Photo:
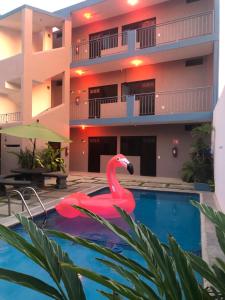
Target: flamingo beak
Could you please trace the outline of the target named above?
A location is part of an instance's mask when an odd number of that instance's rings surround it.
[[[133,163],[129,163],[128,165],[127,163],[127,168],[128,172],[132,175],[134,172],[134,168],[132,164]]]

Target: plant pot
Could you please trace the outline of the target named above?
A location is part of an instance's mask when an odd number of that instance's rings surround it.
[[[206,191],[210,192],[211,190],[210,186],[208,185],[210,184],[205,183],[201,183],[195,182],[194,185],[195,190],[200,191]]]

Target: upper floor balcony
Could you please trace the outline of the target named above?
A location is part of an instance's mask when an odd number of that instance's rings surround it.
[[[70,114],[70,125],[103,125],[136,124],[182,122],[189,122],[210,121],[213,108],[212,99],[212,86],[207,86],[205,87],[191,88],[182,90],[166,91],[131,95],[123,96],[120,100],[118,97],[114,97],[91,99],[80,103],[75,101],[71,103]]]
[[[203,42],[209,42],[214,32],[214,11],[210,11],[194,15],[181,18],[164,23],[152,25],[148,27],[144,27],[133,30],[128,29],[128,31],[124,25],[124,30],[120,33],[115,34],[111,31],[99,38],[93,38],[89,37],[89,41],[83,42],[72,46],[72,68],[83,64],[88,65],[104,62],[110,59],[115,59],[125,58],[129,56],[147,55],[161,50],[165,50],[165,47],[180,47],[182,42],[192,41],[196,44]],[[194,53],[190,54],[194,56]],[[198,54],[202,55],[203,53]]]
[[[21,112],[12,112],[14,113],[10,113],[0,114],[0,125],[3,125],[12,123],[16,123],[21,121]]]

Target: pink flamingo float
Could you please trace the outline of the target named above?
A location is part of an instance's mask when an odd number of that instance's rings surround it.
[[[107,167],[107,178],[110,190],[111,193],[98,195],[92,197],[87,195],[83,193],[78,192],[70,195],[61,200],[59,204],[55,206],[57,212],[64,217],[69,218],[74,218],[78,216],[86,217],[84,215],[74,208],[73,209],[72,205],[76,205],[84,208],[89,210],[94,213],[105,218],[111,219],[120,217],[120,216],[114,206],[115,205],[126,211],[129,215],[132,213],[135,207],[135,201],[132,193],[128,190],[122,187],[118,181],[116,177],[116,168],[123,167],[127,169],[130,174],[133,174],[133,166],[127,159],[124,155],[118,154],[109,160]]]

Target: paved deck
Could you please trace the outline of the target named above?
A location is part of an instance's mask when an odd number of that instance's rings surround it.
[[[68,188],[60,190],[55,189],[55,179],[50,179],[46,180],[46,187],[37,191],[46,208],[49,209],[54,208],[55,204],[58,203],[61,198],[69,194],[80,191],[86,193],[90,193],[108,185],[105,174],[97,173],[76,172],[69,174],[68,181]],[[194,188],[192,184],[186,183],[179,179],[155,177],[134,176],[118,174],[118,178],[121,184],[126,187],[130,187],[157,190],[184,192],[195,192]],[[214,227],[207,219],[202,216],[201,218],[202,230],[202,240],[203,258],[209,262],[212,263],[216,257],[223,257],[218,245],[215,233]],[[21,200],[17,199],[13,199],[12,204],[12,212],[13,216],[8,217],[8,212],[7,197],[0,197],[0,223],[9,226],[16,223],[16,219],[14,215],[17,213],[21,213]],[[205,192],[201,194],[201,201],[216,208],[217,208],[213,197],[213,193]],[[42,211],[34,196],[28,202],[30,208],[33,215],[42,213]],[[26,211],[22,214],[28,215]]]

